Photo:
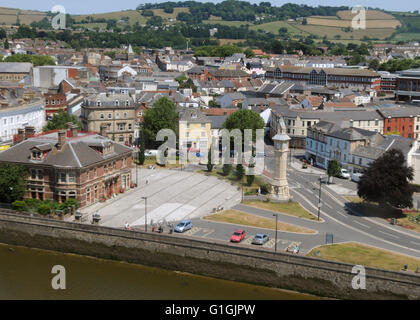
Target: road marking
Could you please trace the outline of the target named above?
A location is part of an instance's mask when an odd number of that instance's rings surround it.
[[[352,221],[360,225],[370,229],[370,227],[366,225],[355,220]]]
[[[353,227],[337,219],[321,210],[321,214],[325,215],[327,217],[349,229],[353,230],[360,233],[364,235],[391,245],[415,252],[420,253],[420,250],[418,250],[400,245],[384,239],[373,235],[362,230]],[[311,203],[301,194],[295,191],[293,192],[295,192],[303,198],[313,207],[316,207]]]
[[[197,227],[193,227],[193,228],[185,232],[184,234],[191,236],[202,230],[202,228]]]
[[[399,237],[388,233],[380,230],[376,230],[379,232],[387,235],[395,238],[399,239]]]

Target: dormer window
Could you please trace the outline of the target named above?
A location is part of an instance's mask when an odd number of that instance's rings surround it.
[[[119,101],[117,100],[115,100],[115,106],[119,106]]]
[[[101,106],[101,102],[99,101],[97,101],[96,104],[99,108]]]
[[[126,106],[129,106],[129,102],[130,101],[126,100]]]
[[[31,155],[32,160],[39,160],[37,161],[41,160],[42,153],[40,151],[34,150]]]

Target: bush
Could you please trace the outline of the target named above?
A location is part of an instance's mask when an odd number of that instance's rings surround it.
[[[64,202],[64,203],[67,208],[71,208],[74,204],[77,210],[80,206],[79,202],[75,199],[68,199],[68,200]]]
[[[37,211],[38,213],[45,216],[46,215],[50,214],[51,211],[50,206],[48,203],[43,203],[38,206]]]
[[[223,167],[223,174],[224,176],[228,176],[230,173],[232,169],[232,165],[230,164],[224,164]]]
[[[260,187],[262,195],[263,194],[267,194],[269,193],[269,189],[268,185],[264,183],[264,185],[263,183]]]
[[[12,209],[17,211],[22,212],[27,210],[27,206],[25,202],[26,201],[24,201],[17,200],[12,203]]]
[[[255,179],[255,176],[253,175],[248,175],[247,177],[246,175],[247,185],[250,186],[253,184],[253,183]]]

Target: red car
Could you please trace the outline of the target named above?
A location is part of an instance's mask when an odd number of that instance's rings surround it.
[[[232,235],[231,238],[231,242],[235,242],[238,243],[242,241],[246,236],[246,232],[245,231],[241,229],[237,229]]]

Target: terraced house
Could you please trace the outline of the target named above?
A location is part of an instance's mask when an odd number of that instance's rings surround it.
[[[59,202],[63,202],[71,198],[76,199],[84,207],[110,197],[113,193],[118,193],[131,187],[131,149],[121,144],[114,142],[108,138],[94,133],[78,132],[77,127],[68,123],[68,129],[51,132],[35,136],[31,134],[35,131],[30,126],[19,130],[17,144],[10,148],[0,153],[0,165],[4,163],[10,163],[23,165],[27,169],[28,175],[26,179],[27,191],[25,198],[30,198],[44,200],[55,200]],[[102,134],[106,134],[103,129]]]
[[[99,132],[104,124],[106,128],[108,137],[113,140],[128,145],[132,145],[134,141],[136,126],[135,128],[136,118],[136,106],[133,99],[130,95],[122,94],[98,94],[87,97],[81,107],[81,117],[82,127],[84,131]]]

